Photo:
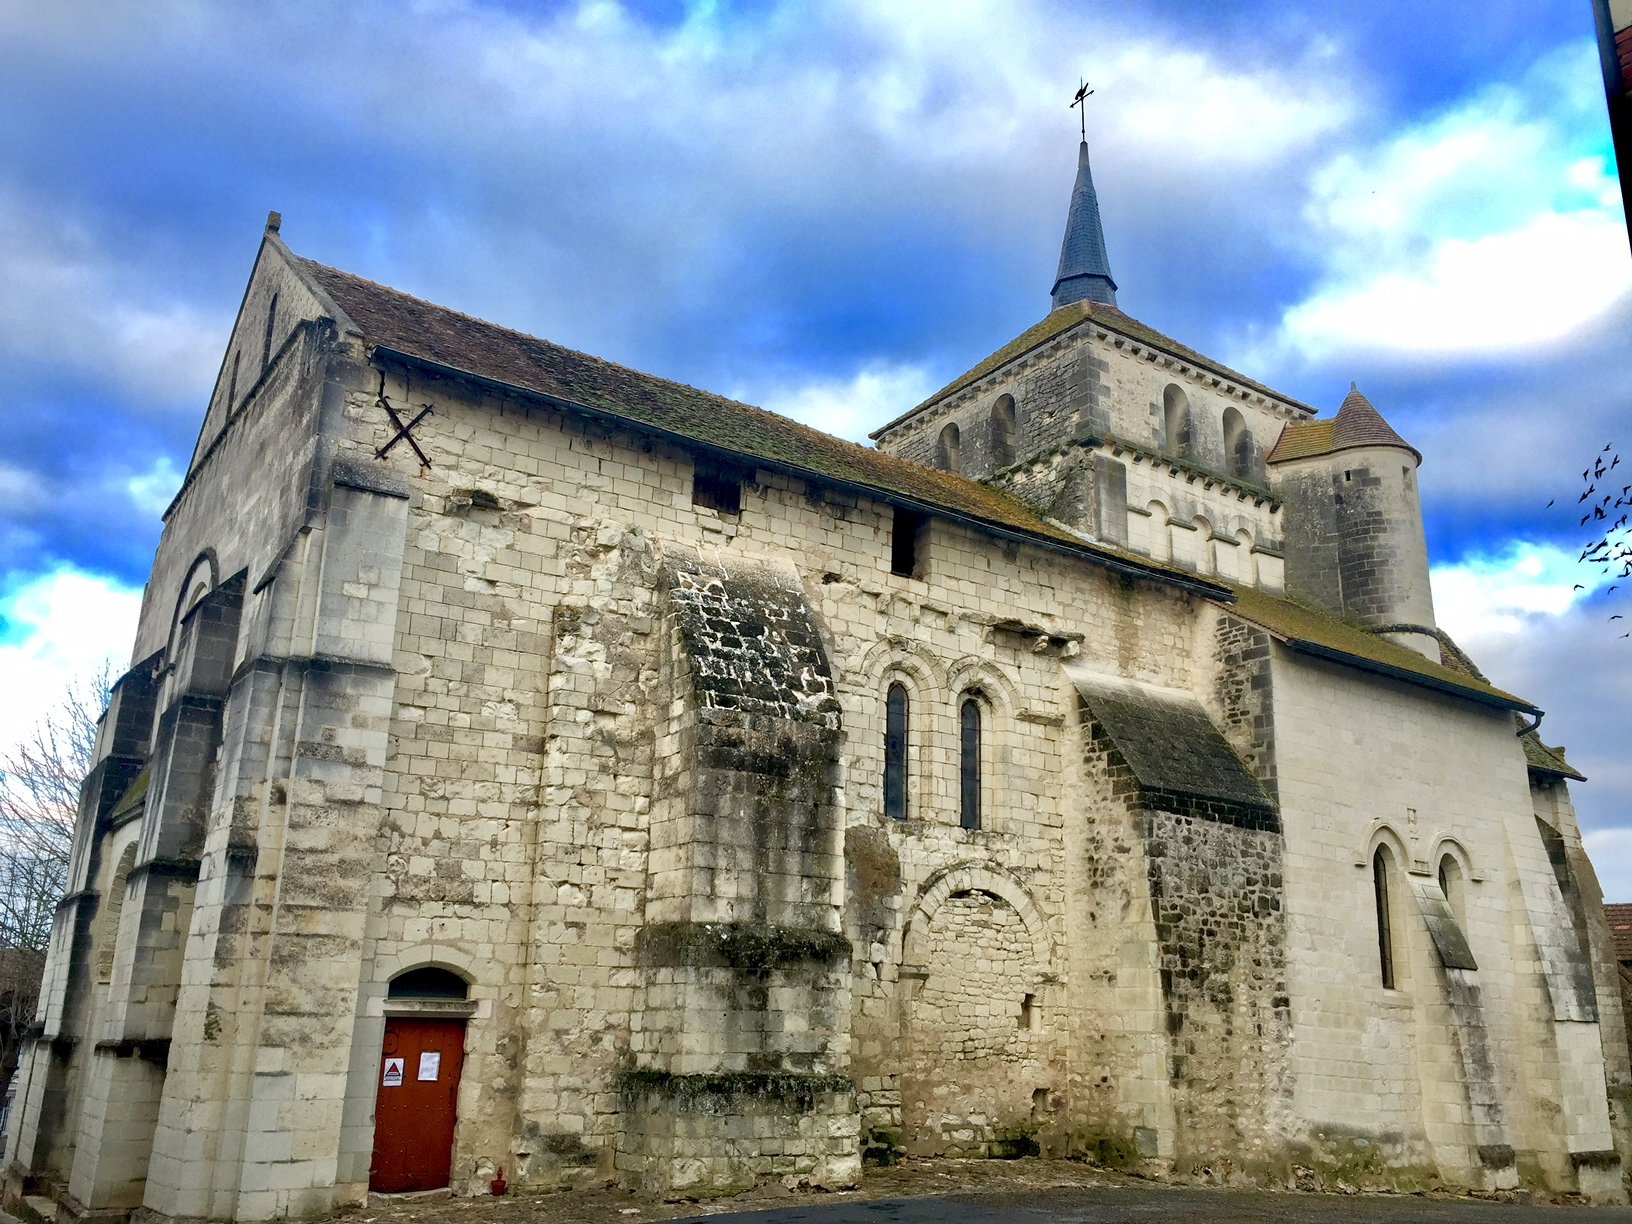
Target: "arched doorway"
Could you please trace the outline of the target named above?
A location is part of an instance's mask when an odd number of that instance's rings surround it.
[[[469,983],[446,969],[427,967],[403,972],[390,982],[387,995],[387,1017],[378,1072],[373,1156],[370,1171],[370,1191],[388,1193],[438,1189],[449,1186],[459,1086],[464,1053],[466,1020],[462,1014],[448,1014],[448,1005],[466,1001]]]

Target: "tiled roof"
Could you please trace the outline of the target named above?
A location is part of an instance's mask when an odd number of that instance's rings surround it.
[[[1094,672],[1082,666],[1068,665],[1068,672],[1081,697],[1143,788],[1272,813],[1275,806],[1193,696]]]
[[[1624,964],[1632,961],[1632,904],[1620,903],[1611,903],[1604,906],[1616,959]]]
[[[1254,390],[1313,415],[1315,408],[1289,398],[1209,358],[1132,318],[1114,306],[1082,301],[1056,308],[1043,320],[949,383],[910,411],[884,425],[870,435],[875,439],[924,408],[975,382],[1078,325],[1089,320],[1130,339],[1160,350],[1245,388]]]
[[[290,256],[362,333],[369,343],[455,373],[531,393],[726,452],[870,491],[884,499],[919,505],[1010,532],[1111,565],[1194,588],[1219,589],[1218,585],[1180,568],[1096,544],[1043,517],[1023,501],[996,488],[851,443],[761,409],[628,368],[445,308],[309,260]]]
[[[1432,661],[1414,651],[1289,596],[1278,596],[1257,588],[1235,587],[1236,601],[1228,611],[1268,630],[1292,646],[1391,675],[1401,680],[1467,696],[1488,704],[1534,713],[1537,709],[1526,701],[1461,670]]]
[[[1078,172],[1069,208],[1056,281],[1051,291],[1053,303],[1056,307],[1083,300],[1106,303],[1115,307],[1116,285],[1111,273],[1096,194],[1091,175],[1088,145],[1084,140],[1080,145]]]
[[[1422,456],[1394,430],[1352,382],[1351,389],[1335,417],[1324,421],[1291,422],[1284,429],[1266,460],[1271,463],[1328,454],[1347,449],[1372,446],[1393,446],[1409,450],[1420,461]]]
[[[1535,731],[1530,731],[1520,737],[1526,757],[1527,766],[1534,771],[1570,778],[1579,781],[1585,781],[1586,777],[1568,764],[1562,748],[1546,746]]]

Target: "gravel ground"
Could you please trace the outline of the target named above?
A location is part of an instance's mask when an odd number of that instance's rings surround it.
[[[1154,1183],[1071,1161],[1031,1159],[1010,1161],[911,1160],[889,1169],[868,1169],[861,1189],[840,1194],[762,1190],[716,1202],[663,1204],[615,1190],[455,1199],[444,1195],[372,1196],[367,1207],[348,1216],[347,1224],[615,1224],[671,1220],[751,1224],[928,1224],[949,1219],[968,1224],[1026,1221],[1095,1224],[1128,1221],[1286,1222],[1349,1221],[1361,1224],[1466,1224],[1487,1219],[1512,1224],[1632,1224],[1632,1210],[1445,1196],[1338,1195],[1209,1189]]]

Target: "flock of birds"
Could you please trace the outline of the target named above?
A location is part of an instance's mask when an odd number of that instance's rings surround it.
[[[1606,443],[1593,462],[1582,474],[1583,491],[1578,498],[1576,508],[1581,511],[1580,526],[1590,527],[1596,534],[1583,549],[1578,559],[1579,563],[1597,566],[1606,575],[1625,579],[1632,578],[1632,532],[1627,529],[1632,520],[1632,482],[1614,487],[1612,474],[1621,464],[1621,455],[1613,450],[1613,443]],[[1622,621],[1624,616],[1618,613],[1609,617],[1609,621]],[[1620,583],[1608,585],[1606,593],[1615,591]],[[1586,590],[1585,585],[1577,583],[1574,590]],[[1624,638],[1632,637],[1630,630],[1620,635]],[[1547,505],[1552,507],[1557,499],[1550,499]]]

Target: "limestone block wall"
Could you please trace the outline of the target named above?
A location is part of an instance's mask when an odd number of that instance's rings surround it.
[[[1603,1059],[1561,1052],[1520,876],[1553,879],[1522,788],[1524,761],[1508,715],[1290,655],[1276,647],[1273,684],[1278,782],[1285,833],[1295,1111],[1305,1139],[1296,1159],[1331,1177],[1411,1184],[1438,1177],[1479,1186],[1490,1164],[1488,1096],[1501,1105],[1520,1177],[1572,1188],[1577,1182],[1562,1149],[1572,1128],[1558,1126],[1565,1072],[1604,1079]],[[1462,865],[1466,881],[1457,918],[1475,963],[1490,1071],[1469,1077],[1455,1010],[1466,1005],[1447,985],[1444,959],[1418,906],[1395,907],[1395,988],[1381,984],[1371,862],[1378,845],[1388,847],[1402,877],[1393,881],[1395,894],[1432,883],[1446,854]]]
[[[141,1199],[152,1211],[200,1218],[322,1212],[360,1199],[367,1188],[380,1043],[393,977],[439,965],[470,984],[464,1068],[454,1141],[455,1187],[479,1187],[502,1164],[514,1182],[551,1187],[623,1176],[634,1185],[736,1185],[744,1176],[826,1180],[851,1174],[859,1149],[1002,1153],[1087,1151],[1130,1164],[1144,1158],[1461,1169],[1476,1159],[1476,1105],[1463,1088],[1469,997],[1426,993],[1435,950],[1426,926],[1403,938],[1408,989],[1365,990],[1363,869],[1373,825],[1451,794],[1449,808],[1396,832],[1412,865],[1454,844],[1468,864],[1468,937],[1513,1144],[1561,1184],[1597,1122],[1584,1113],[1568,1139],[1548,1139],[1545,1100],[1584,1102],[1596,1025],[1562,1030],[1529,966],[1544,949],[1516,867],[1468,846],[1521,845],[1532,884],[1552,870],[1510,808],[1512,730],[1499,717],[1300,660],[1173,589],[932,520],[916,577],[890,573],[891,506],[771,472],[746,471],[739,514],[693,500],[696,458],[684,448],[457,383],[365,366],[361,348],[316,322],[295,325],[255,393],[255,410],[228,416],[171,516],[142,640],[167,653],[194,581],[215,590],[244,575],[229,676],[213,700],[215,778],[180,844],[199,864],[178,979],[144,983],[153,999],[173,991],[173,1028]],[[1280,835],[1147,799],[1129,788],[1095,738],[1063,670],[1069,658],[1116,677],[1193,693],[1261,781],[1281,788],[1286,825],[1284,880],[1275,880]],[[79,1102],[91,1127],[120,1126],[110,1061],[88,1095],[80,1063],[27,1081],[27,1109],[38,1119],[14,1150],[71,1171]],[[1069,388],[1091,349],[1068,342],[1015,369],[1036,380],[1040,436],[1051,446],[1099,409]],[[908,689],[907,819],[885,816],[882,796],[885,692]],[[1163,379],[1202,377],[1112,344],[1092,376],[1161,397]],[[960,827],[960,707],[980,709],[979,828]],[[376,457],[394,429],[376,398],[433,407],[416,432],[427,466],[404,447]],[[94,941],[95,899],[70,909],[54,964]],[[96,1000],[65,977],[51,989],[53,1016],[86,1024]],[[112,1204],[113,1169],[86,1165],[76,1180]],[[1285,960],[1277,950],[1277,889],[1292,918]],[[1232,1059],[1247,1034],[1270,1052]],[[296,440],[267,460],[275,427]]]
[[[1632,1169],[1632,1148],[1629,1144],[1629,1130],[1632,1126],[1632,1072],[1627,1041],[1625,971],[1618,969],[1613,944],[1603,914],[1603,896],[1595,872],[1582,844],[1580,830],[1567,784],[1560,777],[1531,773],[1532,808],[1539,827],[1557,831],[1557,842],[1547,847],[1560,857],[1554,861],[1555,873],[1574,887],[1576,903],[1571,915],[1577,918],[1591,972],[1607,1083],[1610,1126],[1622,1171]]]
[[[1277,463],[1271,478],[1285,505],[1287,584],[1327,608],[1378,629],[1401,625],[1425,628],[1429,634],[1401,631],[1390,636],[1438,661],[1438,647],[1431,637],[1434,621],[1427,552],[1416,478],[1416,459],[1409,451],[1394,447],[1364,447],[1308,459]]]
[[[1074,440],[1104,432],[1110,425],[1110,404],[1105,398],[1104,374],[1107,367],[1086,333],[1080,330],[1046,344],[940,402],[929,405],[879,438],[880,448],[932,467],[940,466],[938,450],[943,429],[949,424],[957,426],[961,456],[960,471],[975,479],[987,479],[1014,462],[1059,450]],[[993,410],[1005,395],[1014,401],[1015,421],[1013,456],[1006,464],[994,450]]]
[[[977,479],[989,479],[1007,466],[993,451],[992,409],[1005,395],[1013,400],[1017,421],[1012,462],[1025,462],[1082,439],[1112,437],[1185,460],[1200,469],[1226,474],[1235,470],[1225,444],[1224,412],[1234,409],[1250,439],[1249,478],[1264,482],[1262,456],[1269,452],[1287,421],[1304,415],[1290,405],[1112,331],[1088,322],[1048,341],[884,431],[879,438],[880,448],[930,466],[938,466],[938,445],[945,425],[957,425],[962,473]],[[1183,403],[1181,437],[1168,438],[1167,389],[1172,387]]]
[[[1034,654],[1032,637],[994,627],[1019,615],[1097,659],[1171,681],[1194,650],[1185,597],[1138,588],[1031,550],[998,551],[959,527],[931,525],[920,580],[889,574],[890,508],[762,472],[753,474],[736,517],[691,504],[691,457],[515,403],[473,399],[418,381],[412,393],[437,405],[418,433],[435,466],[416,480],[398,645],[400,700],[394,727],[390,846],[394,862],[458,860],[474,893],[384,901],[366,961],[364,992],[382,992],[391,967],[433,961],[472,966],[472,999],[493,1000],[471,1023],[456,1153],[457,1178],[476,1177],[485,1160],[543,1184],[609,1174],[621,1114],[621,1061],[646,1023],[632,997],[642,973],[635,936],[671,895],[650,866],[671,791],[652,763],[677,757],[653,748],[655,736],[684,733],[684,719],[661,724],[672,688],[664,676],[659,561],[677,546],[711,549],[722,565],[765,556],[793,562],[823,631],[847,738],[839,778],[846,823],[882,837],[898,868],[875,877],[870,920],[844,922],[852,947],[852,1073],[878,1117],[896,1119],[902,1015],[898,976],[904,927],[951,869],[986,864],[1011,910],[1035,910],[1044,950],[1033,1006],[1045,1075],[1026,1087],[1017,1123],[1046,1133],[1063,1099],[1063,978],[1056,953],[1066,908],[1056,862],[1065,837],[1057,777],[1063,720],[1057,656]],[[883,695],[891,675],[913,686],[912,820],[885,824],[881,799]],[[976,690],[986,702],[982,830],[957,828],[956,714],[959,697]],[[501,863],[526,836],[537,883],[524,948],[505,947],[515,908],[485,902]],[[454,660],[483,633],[550,628],[485,665]],[[480,823],[489,775],[501,800],[525,806],[532,785],[543,802],[504,831]],[[457,828],[489,829],[479,864],[451,838]],[[517,713],[514,730],[486,722],[510,703]],[[432,851],[418,849],[433,826],[449,830]],[[375,421],[361,392],[353,407],[359,425]]]

